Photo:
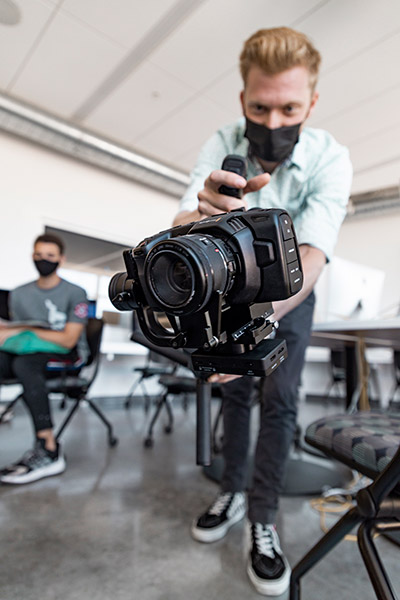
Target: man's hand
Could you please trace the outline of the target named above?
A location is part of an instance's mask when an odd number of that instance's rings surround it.
[[[270,175],[266,173],[261,174],[247,181],[242,177],[232,172],[223,170],[214,170],[204,182],[204,187],[198,194],[198,208],[193,211],[189,211],[185,210],[178,213],[174,219],[173,224],[175,226],[189,223],[224,212],[228,212],[242,208],[247,209],[247,203],[244,198],[239,199],[219,193],[218,191],[221,185],[225,185],[242,189],[244,195],[248,193],[257,191],[269,183],[270,179]]]
[[[247,181],[242,177],[232,172],[223,170],[214,170],[205,181],[204,187],[198,194],[198,210],[201,215],[210,216],[224,212],[228,212],[242,208],[247,209],[247,203],[245,198],[239,199],[219,193],[219,188],[223,185],[236,188],[243,190],[243,195],[252,192],[257,191],[266,185],[270,180],[270,175],[266,173],[261,174]]]
[[[223,384],[228,383],[238,378],[242,377],[242,375],[228,374],[214,374],[209,377],[207,381],[211,383],[216,383]]]

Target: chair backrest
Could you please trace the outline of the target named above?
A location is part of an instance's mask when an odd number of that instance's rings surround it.
[[[89,356],[86,365],[88,366],[94,362],[95,362],[99,355],[102,335],[104,324],[102,319],[93,318],[89,318],[86,327],[86,336],[89,349]]]
[[[400,350],[394,350],[393,354],[393,358],[394,366],[400,377]]]

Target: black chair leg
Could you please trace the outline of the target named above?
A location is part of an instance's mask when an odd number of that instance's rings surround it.
[[[129,409],[131,405],[133,397],[133,394],[137,386],[142,382],[143,378],[143,376],[141,376],[138,380],[134,382],[134,383],[130,389],[125,399],[124,406],[127,409]]]
[[[154,442],[153,439],[153,429],[155,424],[164,405],[167,405],[166,398],[166,394],[164,394],[157,402],[156,408],[153,416],[150,423],[147,433],[147,435],[144,441],[144,447],[152,447]]]
[[[113,427],[102,411],[99,408],[96,404],[89,399],[85,398],[91,408],[97,415],[105,425],[108,431],[108,442],[111,447],[115,446],[118,442],[118,439],[114,436],[113,431]]]
[[[2,422],[5,421],[6,414],[7,416],[11,411],[14,406],[18,401],[19,400],[23,398],[23,394],[22,393],[9,403],[6,407],[0,418],[0,423],[4,423]]]
[[[79,407],[80,401],[81,400],[77,399],[74,404],[70,411],[62,423],[57,432],[54,439],[58,440],[70,421],[75,413]]]
[[[164,431],[168,434],[172,432],[173,428],[173,423],[174,421],[172,409],[172,405],[171,401],[167,395],[165,395],[165,405],[168,417],[168,424],[164,427]]]
[[[362,519],[356,506],[350,510],[328,531],[294,568],[292,572],[290,586],[290,600],[300,600],[301,596],[300,589],[300,579],[306,573],[343,539]]]
[[[396,600],[397,598],[391,584],[384,567],[381,561],[373,541],[373,536],[375,532],[381,530],[381,527],[372,520],[362,522],[358,530],[358,543],[360,551],[378,600]],[[382,524],[384,531],[395,530],[400,528],[400,523],[394,524]]]

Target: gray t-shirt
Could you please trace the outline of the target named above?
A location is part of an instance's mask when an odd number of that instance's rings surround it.
[[[88,303],[86,293],[81,287],[61,279],[58,285],[50,289],[43,289],[38,286],[36,280],[21,286],[12,291],[10,296],[10,309],[12,321],[18,321],[27,322],[32,324],[39,323],[48,328],[57,331],[62,331],[68,322],[80,323],[84,325],[87,323],[88,309]],[[83,360],[87,359],[89,351],[84,330],[78,341],[77,348],[78,354]]]

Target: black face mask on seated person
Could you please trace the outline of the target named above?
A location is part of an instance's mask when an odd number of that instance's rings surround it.
[[[50,275],[55,272],[58,267],[60,263],[58,262],[53,262],[43,259],[39,260],[35,260],[34,262],[35,266],[38,271],[40,275],[45,277]]]
[[[293,149],[299,138],[299,131],[302,123],[289,126],[285,126],[275,129],[271,129],[266,126],[253,122],[246,117],[246,125],[245,136],[249,141],[251,150],[256,157],[269,162],[280,162],[289,156]]]

